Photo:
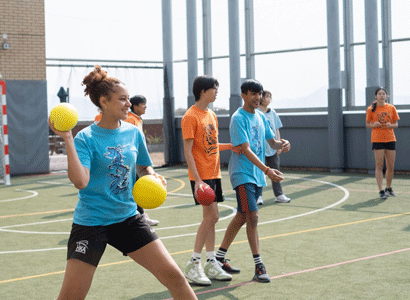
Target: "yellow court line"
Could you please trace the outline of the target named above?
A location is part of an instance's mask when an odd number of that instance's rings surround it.
[[[72,208],[70,209],[59,210],[49,211],[42,212],[30,213],[20,214],[12,215],[8,215],[0,216],[0,219],[14,217],[30,216],[35,215],[48,214],[52,213],[56,213],[65,212],[74,211],[74,209]]]
[[[174,178],[170,177],[170,179],[174,180],[182,184],[181,185],[181,186],[167,193],[174,193],[184,188],[185,186],[185,182],[179,179]]]
[[[294,235],[299,234],[334,228],[357,224],[374,221],[402,216],[410,214],[410,211],[405,213],[397,214],[387,216],[368,219],[346,223],[339,224],[328,226],[316,228],[294,232],[259,238],[259,240],[263,240],[281,237]],[[0,281],[0,284],[8,283],[36,278],[54,275],[62,274],[66,271],[58,271],[55,272],[30,276]],[[129,260],[110,263],[102,264],[97,267],[103,267],[116,265],[130,262],[134,262],[130,258]],[[170,253],[171,256],[188,253],[192,252],[194,250],[186,250],[177,252]],[[234,242],[231,244],[240,244],[248,242],[248,240],[244,240],[242,241]],[[221,245],[215,245],[215,247],[219,247]]]

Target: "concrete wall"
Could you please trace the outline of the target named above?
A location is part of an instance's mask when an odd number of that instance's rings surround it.
[[[327,114],[295,115],[291,115],[281,114],[280,117],[283,124],[281,131],[281,137],[288,139],[291,143],[292,148],[290,152],[281,155],[281,166],[284,168],[310,168],[329,169],[329,151],[327,127]],[[365,112],[359,112],[352,114],[344,114],[344,136],[345,169],[354,169],[358,171],[367,171],[367,148],[371,144],[366,139],[366,130],[370,130],[365,127]],[[395,131],[397,140],[396,147],[396,156],[395,171],[410,172],[410,112],[399,112],[399,127]],[[218,117],[220,134],[219,139],[220,142],[229,142],[229,117]],[[181,162],[185,162],[182,141],[181,122],[181,118],[177,118],[176,122],[178,138],[180,141]],[[229,151],[221,152],[221,163],[228,164],[230,156]]]

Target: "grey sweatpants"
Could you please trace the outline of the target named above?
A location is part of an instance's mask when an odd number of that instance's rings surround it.
[[[268,167],[279,170],[280,172],[280,159],[278,154],[276,152],[275,155],[271,156],[266,156],[265,159],[265,163]],[[274,183],[276,182],[272,182],[272,187],[275,197],[277,197],[283,194],[282,187],[280,182]]]

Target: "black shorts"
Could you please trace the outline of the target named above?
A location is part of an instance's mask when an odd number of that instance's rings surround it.
[[[386,142],[384,143],[372,143],[372,150],[380,150],[384,149],[389,150],[396,150],[395,147],[396,142]]]
[[[222,202],[225,200],[223,195],[221,183],[221,179],[213,179],[209,180],[203,180],[203,182],[209,185],[214,191],[216,196],[214,202]],[[195,191],[194,193],[195,185],[195,181],[190,181],[191,183],[191,189],[194,197],[195,203],[196,205],[200,205],[197,200],[195,196]]]
[[[70,237],[68,243],[67,260],[74,258],[90,264],[97,267],[107,245],[108,244],[122,252],[124,256],[139,249],[157,239],[158,237],[154,230],[148,224],[144,215],[138,214],[129,218],[122,222],[104,226],[84,226],[73,223]]]

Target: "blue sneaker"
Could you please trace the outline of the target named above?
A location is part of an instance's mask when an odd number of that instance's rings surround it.
[[[270,276],[267,273],[265,266],[261,263],[259,264],[257,264],[255,270],[255,275],[253,278],[253,280],[259,282],[264,283],[268,283],[272,280],[270,280]]]
[[[385,192],[386,196],[390,197],[394,197],[396,196],[391,187],[387,188],[386,187]]]

